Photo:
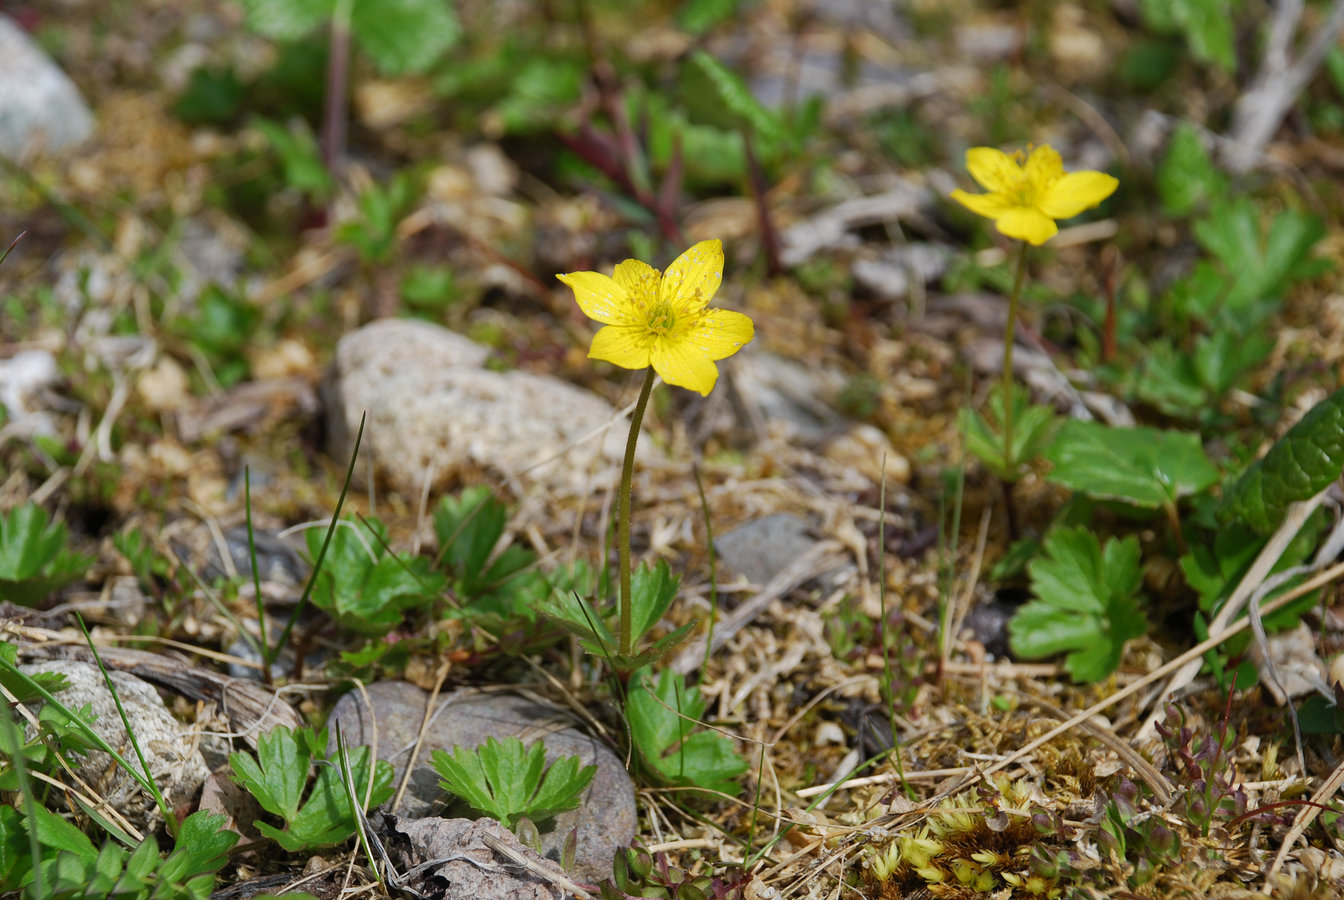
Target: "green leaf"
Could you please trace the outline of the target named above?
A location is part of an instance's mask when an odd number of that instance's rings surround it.
[[[439,557],[451,573],[462,608],[453,614],[476,619],[486,615],[503,619],[517,616],[531,622],[550,589],[546,580],[536,569],[536,555],[524,547],[513,545],[494,555],[506,529],[508,509],[485,488],[466,489],[457,497],[444,497],[433,514],[435,532],[440,544]]]
[[[0,597],[22,605],[32,605],[44,599],[55,590],[82,577],[93,558],[66,550],[67,531],[63,523],[49,523],[47,511],[37,504],[26,503],[0,514]]]
[[[1028,565],[1035,599],[1020,608],[1008,625],[1012,651],[1028,660],[1067,652],[1065,666],[1076,681],[1094,682],[1105,677],[1118,667],[1125,642],[1144,634],[1147,625],[1136,598],[1142,579],[1138,537],[1107,541],[1104,553],[1095,535],[1083,527],[1056,529],[1046,537],[1042,555]]]
[[[712,98],[713,108],[698,107],[710,120],[707,124],[747,127],[761,141],[768,145],[778,144],[785,139],[785,131],[778,115],[759,102],[741,78],[711,55],[702,50],[696,50],[692,54],[683,74],[688,80],[684,88],[686,94],[699,96],[702,100]]]
[[[992,390],[986,402],[986,416],[966,407],[959,412],[958,422],[967,449],[1001,480],[1015,481],[1022,477],[1024,468],[1039,456],[1048,444],[1056,426],[1057,416],[1050,407],[1032,404],[1028,390],[1014,387],[1012,391],[1013,413],[1012,448],[1005,447],[1004,422],[1004,408],[1001,389]]]
[[[1178,33],[1183,35],[1194,57],[1201,61],[1214,64],[1228,73],[1234,71],[1236,63],[1234,19],[1232,13],[1239,0],[1141,0],[1140,9],[1146,22],[1157,31],[1170,34]]]
[[[354,833],[354,815],[339,769],[327,761],[325,755],[326,733],[304,728],[295,732],[281,725],[259,739],[256,757],[242,752],[231,754],[229,759],[237,781],[255,797],[264,810],[285,819],[286,827],[283,831],[261,821],[253,823],[258,830],[292,852],[339,843]],[[393,769],[388,762],[380,760],[376,763],[371,807],[391,797]],[[369,748],[361,747],[349,751],[354,784],[362,791],[369,778]],[[322,764],[310,791],[306,790],[310,765],[314,760]]]
[[[338,0],[240,0],[247,13],[247,26],[260,34],[273,39],[291,41],[302,37],[322,23],[330,19],[334,12]]]
[[[1310,409],[1263,457],[1252,464],[1225,496],[1219,518],[1242,520],[1263,534],[1276,529],[1291,503],[1308,499],[1339,478],[1344,465],[1344,388],[1341,388]]]
[[[201,875],[216,873],[228,862],[228,853],[240,838],[237,832],[225,829],[226,816],[200,809],[182,821],[173,850],[164,861],[160,869],[160,877],[168,883],[182,883]]]
[[[682,677],[663,669],[655,684],[645,669],[631,678],[626,709],[633,743],[646,767],[657,780],[672,785],[691,785],[736,796],[738,788],[733,779],[748,769],[747,762],[737,755],[730,739],[716,732],[700,729],[696,721],[704,715],[705,703],[697,687],[686,688]]]
[[[1179,217],[1188,215],[1214,198],[1225,196],[1228,189],[1228,180],[1214,165],[1194,125],[1188,122],[1181,122],[1172,135],[1166,154],[1156,172],[1157,187],[1164,208],[1169,215]]]
[[[312,601],[343,627],[362,634],[382,635],[401,623],[404,608],[434,603],[445,586],[444,578],[431,570],[428,560],[416,556],[387,553],[387,529],[377,519],[370,518],[360,521],[344,520],[334,533],[320,572],[314,582]],[[326,533],[313,528],[305,536],[310,556],[316,559]]]
[[[52,693],[62,690],[67,686],[67,678],[60,673],[48,672],[16,674],[6,668],[0,668],[0,684],[19,704],[39,699],[43,695],[32,686],[32,682]],[[0,657],[12,666],[17,666],[17,645],[7,642],[0,642]]]
[[[541,821],[577,807],[596,772],[596,765],[582,766],[579,756],[560,757],[547,768],[545,746],[540,740],[525,748],[520,738],[509,736],[500,741],[491,737],[472,751],[456,745],[451,755],[440,749],[431,754],[431,765],[441,775],[440,787],[463,800],[478,812],[496,819],[510,829],[515,828],[520,817]]]
[[[631,623],[634,641],[638,644],[644,637],[661,619],[679,590],[680,580],[671,570],[666,561],[660,560],[652,569],[643,564],[632,574],[631,593]]]
[[[1123,501],[1145,508],[1158,508],[1173,504],[1181,497],[1204,490],[1218,482],[1218,471],[1205,454],[1197,434],[1148,428],[1124,428],[1070,419],[1064,424],[1047,454],[1054,466],[1047,479],[1089,496]]]
[[[31,844],[23,819],[13,806],[6,804],[0,804],[0,892],[8,892],[17,890],[25,875],[31,870],[32,862]]]
[[[1325,233],[1324,225],[1317,217],[1287,209],[1275,216],[1267,233],[1262,233],[1260,207],[1253,201],[1245,197],[1218,203],[1208,217],[1196,222],[1193,229],[1198,240],[1221,264],[1224,283],[1220,295],[1221,308],[1236,320],[1255,304],[1267,299],[1279,299],[1294,281],[1318,275],[1325,263],[1310,259],[1312,250]]]
[[[432,66],[445,51],[456,43],[461,35],[461,28],[452,5],[444,0],[356,0],[351,15],[351,32],[358,46],[367,53],[377,69],[387,76],[423,73]]]

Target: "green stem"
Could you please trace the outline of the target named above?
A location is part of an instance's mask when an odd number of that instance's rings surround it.
[[[618,500],[619,605],[618,655],[626,657],[633,655],[632,614],[632,592],[630,532],[631,498],[635,452],[642,421],[655,379],[655,371],[649,367],[631,419],[631,425],[626,447]]]
[[[1001,392],[1003,411],[1004,458],[1009,475],[1015,475],[1017,463],[1013,447],[1014,406],[1013,399],[1013,350],[1018,309],[1026,272],[1027,244],[1021,241],[1012,290],[1010,295],[1007,322],[1005,330]]]

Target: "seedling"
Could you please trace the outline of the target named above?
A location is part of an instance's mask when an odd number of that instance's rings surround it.
[[[36,605],[59,588],[82,578],[93,558],[67,549],[67,530],[62,522],[49,522],[47,511],[37,504],[27,503],[0,514],[0,596],[22,605]]]
[[[431,765],[442,778],[440,787],[461,799],[479,813],[494,818],[510,829],[516,828],[523,817],[538,823],[577,807],[597,771],[596,765],[582,766],[579,756],[560,757],[548,767],[545,762],[546,750],[541,740],[525,748],[520,738],[509,736],[500,741],[491,737],[472,751],[457,745],[451,754],[437,749],[431,756]]]
[[[229,759],[237,782],[250,792],[266,812],[284,819],[283,829],[262,821],[253,822],[255,828],[291,853],[341,843],[355,833],[355,815],[338,766],[326,757],[327,733],[306,727],[295,731],[281,725],[259,738],[256,755],[244,752],[231,753]],[[372,786],[367,805],[371,808],[391,798],[393,771],[390,763],[380,759],[374,765]],[[357,747],[349,753],[352,782],[361,787],[369,784],[369,747]],[[309,790],[309,770],[314,762],[318,767],[317,775]]]

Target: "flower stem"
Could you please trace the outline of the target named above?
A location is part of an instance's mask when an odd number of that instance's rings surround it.
[[[1013,351],[1018,309],[1026,272],[1027,246],[1026,242],[1019,242],[1019,250],[1013,285],[1009,300],[1007,322],[1005,330],[1001,392],[1003,407],[1003,433],[1005,466],[1011,477],[1016,475],[1017,462],[1013,447],[1014,406],[1013,399]]]
[[[632,614],[632,592],[630,526],[632,483],[636,446],[644,414],[655,379],[655,371],[648,367],[642,389],[631,416],[631,425],[625,453],[618,502],[619,603],[618,654],[627,657],[633,655]]]

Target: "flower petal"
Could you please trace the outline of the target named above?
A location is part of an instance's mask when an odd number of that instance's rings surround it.
[[[1101,203],[1115,191],[1119,183],[1117,179],[1107,174],[1094,171],[1080,171],[1065,175],[1054,183],[1038,202],[1038,206],[1042,212],[1056,219],[1067,219]]]
[[[696,313],[704,309],[714,295],[721,281],[724,264],[724,257],[721,241],[715,239],[697,243],[680,255],[668,268],[662,279],[659,291],[659,299],[668,302],[679,316]]]
[[[1057,233],[1058,229],[1053,219],[1036,208],[1019,207],[1010,210],[995,220],[997,231],[1009,237],[1025,240],[1033,245],[1039,246]]]
[[[1024,167],[1025,174],[1031,186],[1033,196],[1038,201],[1049,190],[1050,186],[1061,178],[1064,174],[1062,159],[1057,151],[1048,145],[1041,145],[1032,149]]]
[[[971,194],[958,188],[950,194],[951,199],[955,200],[976,214],[992,219],[996,219],[1016,207],[1016,204],[1005,195],[996,193],[982,194]]]
[[[966,150],[966,165],[970,174],[981,186],[992,192],[1008,192],[1014,190],[1022,178],[1022,169],[1014,158],[995,148],[987,147],[977,147]]]
[[[650,335],[644,329],[634,326],[609,325],[596,332],[587,357],[607,361],[624,368],[633,369],[647,368],[650,363],[651,349],[653,342]]]
[[[695,348],[710,360],[719,360],[732,355],[754,338],[754,326],[752,320],[744,314],[726,310],[710,310],[703,314],[696,323],[687,329],[680,339]]]
[[[625,290],[632,307],[644,311],[651,309],[657,299],[661,274],[658,270],[639,260],[628,259],[616,266],[613,275],[613,280]]]
[[[692,390],[706,396],[713,388],[718,376],[718,366],[695,345],[685,340],[665,339],[656,342],[651,355],[651,363],[655,371],[668,383]]]
[[[606,325],[628,323],[632,318],[632,312],[626,291],[612,278],[596,272],[577,272],[557,276],[560,281],[571,288],[582,311],[588,317]]]

